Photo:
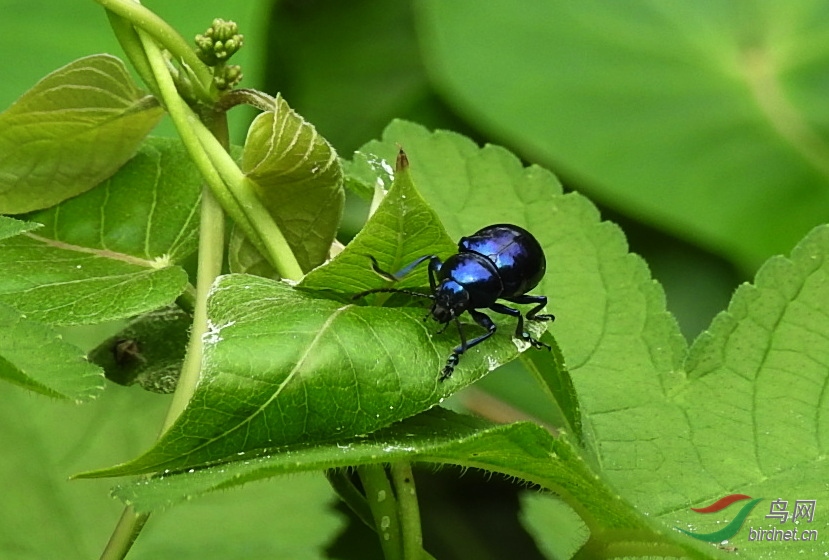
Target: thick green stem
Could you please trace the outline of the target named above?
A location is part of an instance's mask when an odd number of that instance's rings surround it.
[[[205,188],[202,195],[200,231],[195,308],[187,352],[175,393],[162,428],[162,432],[166,431],[174,422],[186,407],[195,390],[202,365],[202,337],[207,331],[207,301],[209,292],[214,281],[221,273],[224,245],[224,213],[209,188]]]
[[[101,560],[119,560],[124,558],[137,538],[141,531],[149,516],[148,514],[137,514],[131,506],[127,506],[124,510],[121,517],[106,546],[101,556]]]
[[[303,273],[284,236],[255,193],[255,188],[211,131],[207,129],[197,116],[177,94],[174,83],[168,72],[157,46],[151,40],[142,39],[165,105],[189,154],[222,206],[260,253],[264,255],[282,277],[297,280],[301,278]]]
[[[428,557],[423,550],[423,544],[419,506],[416,493],[414,478],[410,463],[404,462],[392,463],[390,470],[391,478],[397,499],[398,518],[400,522],[403,556],[407,560],[414,560]]]
[[[255,235],[252,240],[258,238],[264,245],[264,251],[259,250],[275,268],[281,277],[297,281],[302,278],[303,272],[284,236],[256,193],[256,186],[239,168],[230,155],[217,144],[214,137],[203,127],[194,126],[193,130],[201,142],[203,148],[230,189],[235,199],[242,207],[244,212],[250,219]]]
[[[395,493],[390,481],[382,464],[368,464],[357,467],[358,472],[365,492],[367,502],[371,510],[375,527],[383,552],[385,560],[401,560],[403,556],[403,548],[401,540],[400,521],[398,517],[399,512],[397,506]]]

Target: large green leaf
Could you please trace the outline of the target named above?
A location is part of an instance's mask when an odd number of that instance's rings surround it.
[[[554,0],[519,6],[508,2],[418,2],[421,42],[435,84],[457,110],[531,160],[547,162],[578,180],[582,189],[608,205],[726,255],[752,270],[770,255],[787,251],[812,227],[824,221],[829,209],[829,151],[824,93],[829,63],[829,36],[821,31],[829,20],[826,4],[815,0],[724,2],[637,0],[611,2]]]
[[[144,146],[139,154],[110,179],[82,196],[67,201],[54,208],[27,216],[29,220],[45,225],[39,230],[0,241],[0,260],[4,273],[0,278],[0,302],[11,305],[31,318],[52,324],[85,324],[133,316],[169,304],[180,294],[187,281],[185,270],[173,265],[195,251],[200,191],[200,178],[178,143],[168,140],[157,140]]]
[[[313,126],[292,110],[280,95],[273,102],[273,109],[260,114],[250,126],[242,159],[242,168],[256,185],[258,194],[285,236],[303,270],[307,271],[322,263],[327,258],[342,215],[344,196],[340,163],[335,151]],[[252,250],[241,247],[237,251]]]
[[[90,473],[94,476],[110,476],[189,468],[213,461],[233,459],[238,452],[310,442],[329,442],[371,432],[439,404],[444,398],[510,359],[518,352],[509,332],[499,333],[487,342],[485,352],[478,348],[467,353],[450,381],[439,382],[439,373],[458,337],[452,331],[437,336],[423,324],[423,309],[362,306],[316,297],[277,281],[246,275],[228,275],[217,280],[207,311],[212,330],[206,335],[202,375],[189,407],[149,452],[128,464]]]
[[[22,386],[30,390],[50,396],[72,399],[78,401],[86,400],[98,394],[103,388],[103,377],[101,369],[88,362],[80,349],[62,340],[60,335],[47,326],[28,320],[17,311],[6,305],[0,303],[0,378]]]
[[[297,446],[273,452],[266,450],[242,454],[233,462],[188,472],[173,473],[120,486],[114,491],[118,497],[142,511],[161,509],[205,493],[234,487],[260,479],[284,474],[363,464],[403,461],[452,464],[502,472],[553,490],[568,501],[573,501],[589,524],[592,540],[587,546],[595,552],[613,550],[630,554],[642,551],[683,554],[689,557],[704,558],[691,543],[682,549],[676,536],[666,535],[627,504],[617,498],[612,490],[599,480],[567,441],[554,438],[546,430],[532,423],[501,425],[437,408],[370,435],[346,439],[330,445]]]
[[[829,327],[827,265],[829,238],[826,227],[815,230],[788,259],[775,258],[758,274],[757,287],[739,289],[728,312],[716,321],[687,356],[688,378],[682,373],[687,348],[672,317],[665,310],[664,296],[639,257],[627,253],[623,236],[614,225],[600,222],[595,208],[578,194],[562,195],[553,177],[536,167],[525,168],[509,153],[491,146],[480,149],[459,135],[443,132],[431,133],[411,124],[396,122],[387,129],[382,142],[370,143],[362,151],[390,162],[401,144],[409,156],[413,181],[441,218],[450,234],[459,237],[487,223],[503,221],[520,224],[536,234],[547,255],[548,270],[537,291],[550,297],[548,308],[557,318],[549,328],[559,344],[578,393],[587,450],[609,481],[642,511],[673,526],[679,521],[699,527],[705,519],[687,508],[707,505],[726,494],[744,492],[758,497],[787,496],[791,501],[825,496],[823,457],[826,447],[821,411],[827,407],[821,388],[827,377]],[[748,544],[755,549],[787,551],[786,543]],[[762,512],[757,508],[748,522],[763,524]]]
[[[745,284],[737,290],[728,309],[717,316],[709,329],[695,341],[685,363],[687,379],[666,386],[672,402],[683,411],[688,426],[687,437],[694,447],[694,457],[668,457],[660,452],[659,461],[646,473],[643,466],[618,461],[617,483],[643,490],[664,474],[700,464],[678,489],[662,481],[656,486],[665,496],[662,516],[669,522],[678,520],[699,533],[713,532],[722,518],[702,519],[677,501],[677,512],[666,506],[671,494],[689,496],[691,501],[704,506],[737,489],[741,493],[764,499],[745,524],[767,528],[765,516],[770,510],[769,501],[779,498],[788,501],[792,511],[797,500],[817,500],[818,504],[829,500],[829,489],[824,482],[829,474],[824,458],[829,447],[825,412],[829,406],[825,390],[829,377],[829,225],[814,229],[792,252],[789,258],[775,257],[764,263],[752,285]],[[815,515],[814,523],[797,525],[800,530],[813,529],[823,536],[829,529],[829,519]],[[826,536],[812,543],[797,543],[798,549],[816,555],[825,551]],[[665,448],[664,434],[653,433],[654,439],[637,443],[641,450]],[[606,415],[606,431],[611,423],[627,423],[635,411],[621,411]],[[776,550],[791,553],[795,546],[781,541]],[[770,543],[755,543],[753,550],[768,551]],[[634,489],[637,501],[645,501]],[[792,522],[780,528],[794,529]]]
[[[464,356],[451,379],[441,383],[439,373],[459,338],[454,328],[439,335],[437,327],[424,324],[424,307],[373,307],[350,302],[352,294],[388,283],[371,270],[369,256],[374,255],[383,266],[400,265],[430,250],[455,250],[435,217],[415,191],[406,169],[398,170],[394,185],[362,233],[334,260],[310,274],[299,290],[280,282],[247,275],[222,276],[214,285],[207,311],[212,330],[206,335],[202,376],[189,407],[152,450],[130,463],[94,474],[101,475],[129,474],[182,468],[232,458],[236,452],[308,442],[326,442],[371,432],[439,404],[444,398],[516,356],[527,344],[513,342],[514,321]],[[428,286],[424,270],[409,281]],[[534,324],[529,327],[537,336],[544,325]],[[317,290],[332,290],[327,299]]]
[[[110,55],[94,55],[76,61],[46,76],[0,116],[0,212],[16,214],[49,207],[88,190],[110,176],[134,155],[140,143],[162,116],[162,109],[136,87],[120,60]]]

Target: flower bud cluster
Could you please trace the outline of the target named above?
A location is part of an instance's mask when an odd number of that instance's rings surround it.
[[[227,21],[217,18],[212,23],[211,27],[206,30],[204,34],[196,35],[196,52],[199,58],[210,67],[224,63],[243,46],[244,36],[238,33],[238,25],[232,21]]]

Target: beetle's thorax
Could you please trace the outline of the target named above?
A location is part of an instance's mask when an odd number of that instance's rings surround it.
[[[466,289],[459,283],[451,279],[443,279],[435,291],[434,303],[431,310],[431,314],[436,321],[440,323],[447,323],[468,309],[470,297]]]

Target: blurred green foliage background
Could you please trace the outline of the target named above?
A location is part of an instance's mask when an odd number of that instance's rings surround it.
[[[393,117],[466,134],[479,142],[502,144],[529,162],[553,169],[567,189],[581,191],[600,206],[605,217],[622,225],[633,251],[643,255],[666,290],[668,308],[675,313],[686,336],[693,339],[727,303],[734,288],[772,254],[788,253],[804,234],[829,216],[829,104],[825,102],[829,84],[829,4],[817,0],[721,2],[710,0],[665,3],[658,0],[512,2],[505,0],[413,0],[409,2],[314,0],[145,2],[188,38],[204,30],[214,17],[237,20],[247,39],[236,62],[243,65],[245,86],[281,94],[346,157],[379,134]],[[121,54],[101,9],[94,2],[77,0],[1,0],[0,46],[5,54],[4,79],[0,84],[0,107],[6,107],[45,74],[81,56],[99,52]],[[427,537],[439,542],[446,557],[463,557],[456,543],[479,543],[477,558],[503,558],[495,544],[511,529],[514,556],[519,547],[535,552],[514,520],[517,506],[512,489],[502,495],[500,483],[483,488],[468,477],[461,485],[446,471],[423,486],[423,500],[445,502],[442,508],[427,508]],[[488,389],[534,413],[532,385],[500,371],[486,380]],[[346,240],[360,228],[367,203],[351,197],[341,236]],[[109,395],[79,414],[104,415],[126,397]],[[241,144],[251,113],[232,114],[235,141]],[[465,515],[447,504],[471,502],[478,499]],[[99,519],[98,536],[105,534],[115,517]],[[276,515],[251,504],[247,516]],[[68,509],[84,506],[76,495],[65,502]],[[173,135],[171,124],[163,123],[158,133]],[[42,437],[23,433],[21,443]],[[336,545],[348,549],[346,535]],[[48,433],[63,429],[58,420]],[[496,504],[492,520],[487,504]]]

